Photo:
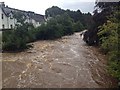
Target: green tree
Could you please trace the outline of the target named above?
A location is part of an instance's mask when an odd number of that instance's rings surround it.
[[[62,25],[63,26],[62,30],[63,28],[64,35],[70,35],[74,33],[73,28],[73,19],[71,18],[70,17],[67,13],[64,13],[64,14],[60,16],[61,15],[56,16],[56,18],[55,18],[57,21],[57,23]]]
[[[92,18],[93,18],[93,23],[87,32],[86,41],[89,39],[88,44],[91,43],[93,43],[90,45],[98,45],[99,43],[99,38],[97,34],[99,30],[99,26],[101,26],[105,23],[107,22],[109,16],[110,17],[113,13],[114,15],[114,11],[118,10],[118,2],[99,2],[99,0],[97,0],[96,4],[95,8],[96,6],[95,12],[94,10],[94,14]]]
[[[66,12],[64,10],[56,6],[52,6],[52,7],[47,9],[45,12],[46,17],[55,17],[55,16],[64,14]]]
[[[58,15],[62,15],[66,13],[68,14],[70,18],[72,18],[75,23],[79,21],[81,22],[84,27],[86,27],[86,29],[88,29],[92,23],[91,24],[92,20],[92,15],[89,13],[85,13],[87,14],[82,13],[80,10],[74,11],[67,9],[68,10],[64,10],[56,6],[54,6],[52,7],[47,9],[45,12],[46,17],[56,17]]]
[[[73,27],[75,32],[79,32],[85,29],[83,25],[82,25],[80,21],[79,21],[75,23],[74,23]]]
[[[73,28],[72,23],[73,25],[72,19],[68,16],[70,15],[64,14],[62,15],[58,15],[48,21],[47,22],[46,24],[42,24],[41,26],[37,28],[37,32],[38,32],[36,36],[37,36],[37,39],[45,39],[46,40],[51,39],[55,39],[60,38],[65,35],[69,35],[73,34]]]

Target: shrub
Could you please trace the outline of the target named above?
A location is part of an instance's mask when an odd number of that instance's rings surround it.
[[[55,39],[60,38],[65,35],[70,35],[74,33],[73,31],[72,20],[67,14],[63,14],[65,15],[60,15],[62,16],[59,15],[54,18],[50,19],[46,24],[42,24],[41,26],[37,28],[37,32],[36,37],[38,39],[46,39],[44,40]]]
[[[101,42],[99,43],[101,43],[101,47],[104,52],[109,56],[109,62],[108,60],[109,67],[108,69],[111,75],[117,78],[118,78],[119,82],[120,80],[120,50],[119,52],[120,42],[119,44],[120,40],[119,41],[120,34],[118,33],[120,29],[119,30],[119,26],[120,24],[118,22],[112,21],[108,21],[107,23],[100,27],[100,30],[98,34],[100,38]],[[114,20],[113,17],[112,20]]]
[[[31,25],[27,24],[23,24],[25,25],[20,26],[22,25],[18,25],[16,29],[9,31],[3,31],[3,39],[2,37],[3,46],[2,44],[3,48],[2,46],[3,50],[5,50],[10,51],[8,50],[12,51],[15,50],[19,50],[27,48],[27,43],[32,41],[35,40],[34,34],[32,34],[33,31],[32,30],[34,29]]]

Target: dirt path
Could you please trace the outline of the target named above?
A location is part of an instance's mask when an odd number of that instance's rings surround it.
[[[29,50],[23,52],[17,53],[4,53],[3,56],[3,87],[12,87],[25,88],[23,87],[32,88],[103,88],[107,87],[107,88],[116,86],[115,85],[115,81],[108,76],[106,68],[106,63],[102,55],[98,55],[102,58],[99,58],[89,46],[85,45],[80,36],[79,33],[77,33],[71,36],[66,36],[61,39],[54,41],[40,41],[33,43],[34,48],[32,48]]]

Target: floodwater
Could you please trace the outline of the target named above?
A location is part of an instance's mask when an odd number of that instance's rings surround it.
[[[2,83],[3,81],[3,88],[106,88],[115,87],[116,85],[116,81],[112,78],[109,75],[106,69],[107,65],[106,66],[107,63],[103,55],[95,51],[94,47],[87,46],[80,36],[79,33],[75,33],[74,35],[70,36],[66,36],[61,39],[60,39],[53,41],[39,41],[32,43],[33,47],[33,48],[30,49],[22,52],[16,53],[3,53],[2,70],[3,78]]]

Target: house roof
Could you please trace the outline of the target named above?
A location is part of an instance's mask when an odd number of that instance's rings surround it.
[[[9,17],[9,14],[14,12],[12,12],[12,11],[6,8],[2,8],[2,10],[7,17]]]
[[[28,13],[30,18],[31,18],[38,22],[43,22],[44,20],[44,16],[39,14],[36,14]]]
[[[14,13],[21,12],[26,18],[30,18],[36,21],[37,22],[41,22],[45,21],[44,15],[34,13],[34,12],[29,11],[25,11],[12,8],[11,8],[7,6],[8,7],[2,7],[2,9],[4,13],[8,18],[10,14],[10,13]]]

